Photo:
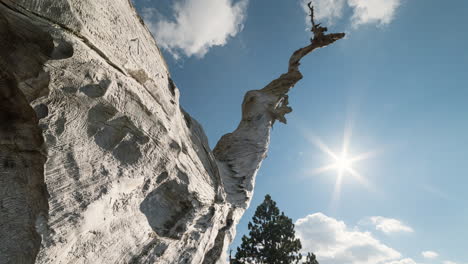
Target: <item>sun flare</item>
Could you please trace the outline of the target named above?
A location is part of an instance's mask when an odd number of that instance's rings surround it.
[[[345,154],[340,155],[342,156],[337,157],[335,165],[339,172],[340,171],[347,171],[351,169],[352,163],[353,161]]]
[[[314,174],[319,174],[333,170],[337,171],[337,185],[341,185],[342,178],[347,175],[353,176],[357,180],[363,185],[367,185],[367,182],[363,176],[357,171],[353,167],[354,163],[367,159],[374,154],[371,152],[365,153],[354,156],[349,156],[347,145],[345,144],[341,153],[337,153],[333,152],[324,144],[318,140],[316,145],[325,153],[332,159],[332,162],[313,171]]]
[[[316,146],[325,154],[330,157],[330,163],[313,170],[311,174],[320,174],[331,171],[336,171],[336,179],[333,197],[333,201],[338,202],[344,179],[350,177],[366,188],[373,189],[365,177],[363,177],[359,171],[354,168],[357,162],[365,160],[376,154],[375,152],[368,152],[352,156],[349,147],[351,134],[350,130],[346,130],[341,151],[334,152],[318,138],[313,136],[308,137],[315,146]]]

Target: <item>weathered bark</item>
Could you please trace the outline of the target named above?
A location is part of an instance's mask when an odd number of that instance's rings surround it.
[[[227,200],[235,209],[246,209],[250,203],[253,193],[256,175],[267,153],[270,140],[270,132],[275,120],[286,123],[285,115],[291,112],[292,108],[288,106],[288,92],[303,76],[299,70],[300,60],[316,49],[327,46],[344,37],[345,33],[325,34],[327,29],[314,22],[313,9],[310,5],[312,30],[314,34],[311,44],[295,51],[289,59],[288,71],[268,84],[264,89],[248,91],[244,97],[242,105],[242,118],[236,130],[221,137],[213,151],[215,157],[217,161]],[[224,253],[227,249],[226,244],[217,246],[224,246]]]
[[[246,93],[242,106],[242,118],[240,124],[234,132],[224,135],[219,141],[213,151],[219,165],[223,172],[222,176],[223,182],[226,187],[229,201],[239,207],[247,207],[253,194],[256,173],[266,155],[270,139],[270,130],[276,120],[286,124],[285,115],[291,112],[292,108],[288,106],[288,92],[303,77],[299,69],[301,59],[315,50],[319,48],[327,46],[344,37],[344,33],[325,34],[327,29],[314,22],[313,9],[309,4],[312,27],[311,31],[315,34],[308,46],[298,49],[291,55],[288,65],[288,71],[259,90],[253,90]]]

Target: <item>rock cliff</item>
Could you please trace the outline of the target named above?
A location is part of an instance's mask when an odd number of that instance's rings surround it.
[[[179,91],[172,79],[155,41],[128,0],[0,0],[0,263],[223,263],[228,245],[234,237],[235,227],[251,200],[256,174],[268,149],[270,129],[275,120],[285,121],[284,114],[289,112],[286,93],[301,77],[297,68],[304,53],[296,53],[288,72],[263,89],[247,93],[242,106],[242,120],[237,129],[221,138],[212,152],[202,127],[179,106]]]

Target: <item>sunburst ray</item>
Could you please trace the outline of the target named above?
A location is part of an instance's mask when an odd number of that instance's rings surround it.
[[[308,139],[312,143],[324,153],[332,159],[332,162],[316,169],[312,170],[312,174],[320,174],[335,170],[337,171],[337,175],[333,192],[332,203],[335,203],[339,201],[343,183],[345,176],[348,175],[353,178],[363,186],[367,188],[371,188],[371,185],[367,179],[358,171],[352,166],[356,163],[370,158],[376,155],[376,151],[372,151],[361,153],[357,155],[351,155],[349,149],[351,142],[351,135],[352,133],[351,126],[346,126],[343,139],[343,144],[340,152],[334,152],[318,137],[309,135]]]

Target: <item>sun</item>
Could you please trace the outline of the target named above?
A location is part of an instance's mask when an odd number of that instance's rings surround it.
[[[315,143],[321,150],[331,158],[332,162],[316,169],[312,172],[315,174],[318,174],[333,170],[337,171],[337,185],[341,185],[342,178],[345,176],[352,176],[362,184],[367,185],[367,181],[365,179],[353,166],[356,162],[364,160],[368,158],[373,155],[373,152],[368,152],[361,154],[353,156],[349,154],[348,146],[347,142],[343,143],[342,152],[334,152],[327,146],[321,141],[317,139]]]
[[[353,160],[350,158],[344,153],[339,156],[338,156],[336,160],[335,165],[339,172],[340,171],[342,172],[347,171],[348,171],[353,168],[352,167]]]
[[[363,186],[371,189],[371,186],[365,177],[363,177],[359,171],[354,168],[356,163],[367,159],[371,157],[376,153],[373,151],[351,156],[349,147],[350,143],[350,131],[345,131],[343,143],[340,151],[333,151],[317,137],[309,135],[308,139],[326,155],[330,158],[330,163],[313,170],[312,174],[320,174],[331,171],[336,171],[336,179],[333,197],[334,202],[339,201],[339,198],[344,178],[351,177]]]
[[[332,160],[332,162],[326,165],[314,170],[314,174],[317,173],[323,173],[328,171],[333,170],[337,171],[338,180],[342,181],[341,180],[342,176],[349,175],[353,176],[361,182],[365,179],[353,168],[353,164],[369,157],[369,153],[359,154],[361,155],[352,156],[348,154],[348,149],[344,147],[342,153],[336,153],[331,151],[328,147],[323,144],[320,144],[321,148]]]

